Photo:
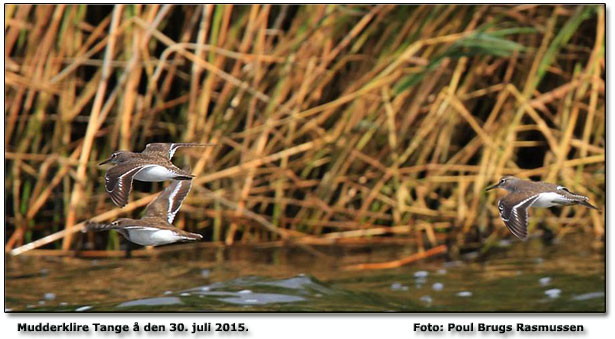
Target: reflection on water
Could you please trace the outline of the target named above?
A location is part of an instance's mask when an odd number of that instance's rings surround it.
[[[90,260],[73,258],[21,257],[6,259],[6,306],[8,311],[112,311],[205,311],[278,311],[282,312],[311,311],[414,311],[424,312],[457,311],[552,311],[605,312],[605,272],[603,243],[578,236],[567,238],[555,244],[545,245],[538,240],[507,244],[485,258],[472,254],[457,261],[434,259],[395,269],[371,271],[342,271],[339,266],[369,261],[374,262],[396,259],[408,252],[408,248],[385,246],[378,248],[332,248],[325,250],[337,259],[325,264],[299,250],[234,248],[222,250],[187,250],[173,256],[159,258]]]

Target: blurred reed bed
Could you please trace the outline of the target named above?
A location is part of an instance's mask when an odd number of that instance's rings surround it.
[[[605,11],[603,6],[481,6],[255,5],[247,6],[215,5],[193,6],[151,5],[88,6],[84,5],[5,5],[5,247],[7,251],[45,237],[45,249],[119,249],[119,240],[115,234],[75,234],[88,218],[104,221],[126,215],[135,217],[163,186],[136,183],[129,205],[122,210],[114,207],[104,192],[104,170],[96,165],[116,149],[142,150],[147,142],[215,142],[217,147],[178,152],[176,163],[190,162],[197,178],[175,224],[203,234],[212,245],[239,243],[278,244],[293,242],[311,245],[325,244],[408,243],[421,251],[447,243],[488,245],[501,238],[510,236],[498,216],[496,202],[501,193],[484,192],[484,188],[504,174],[562,183],[604,207],[605,193]],[[560,235],[580,231],[603,235],[604,213],[583,208],[533,211],[530,229]]]

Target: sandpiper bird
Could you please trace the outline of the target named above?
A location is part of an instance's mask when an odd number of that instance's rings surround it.
[[[173,243],[180,241],[193,241],[202,239],[201,235],[184,231],[172,225],[174,218],[191,187],[192,180],[174,180],[171,184],[150,203],[145,209],[144,216],[140,219],[121,218],[108,224],[88,222],[84,231],[102,231],[114,229],[124,236],[128,240],[134,243],[145,246],[155,246]]]
[[[117,151],[112,154],[110,158],[100,163],[99,165],[110,163],[117,164],[106,172],[105,179],[105,187],[112,200],[117,206],[122,207],[126,205],[131,188],[133,179],[141,181],[154,182],[170,180],[191,180],[194,176],[188,172],[177,167],[170,161],[178,147],[197,147],[212,146],[215,144],[175,143],[151,143],[146,145],[145,150],[140,153],[125,151]]]
[[[555,206],[582,205],[594,209],[598,209],[587,201],[590,198],[570,192],[566,187],[550,183],[529,181],[520,179],[510,176],[505,176],[496,184],[486,188],[487,191],[496,188],[502,188],[511,192],[498,202],[499,215],[513,235],[522,240],[526,240],[527,236],[528,214],[527,209],[530,207],[539,207],[546,208]]]

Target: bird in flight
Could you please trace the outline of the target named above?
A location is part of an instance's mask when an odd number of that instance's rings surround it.
[[[184,231],[172,225],[172,223],[184,200],[191,188],[192,180],[173,180],[171,184],[152,201],[145,209],[142,219],[121,218],[107,224],[94,222],[88,222],[84,231],[97,231],[116,230],[128,240],[134,243],[145,246],[155,246],[168,244],[183,241],[194,241],[202,239],[202,235]]]
[[[505,176],[496,184],[486,188],[486,191],[497,188],[503,188],[510,193],[497,202],[500,216],[512,234],[522,240],[527,240],[528,212],[528,208],[532,207],[547,208],[557,206],[582,205],[594,209],[598,209],[589,203],[589,198],[585,196],[573,193],[565,187],[560,185],[550,183],[529,181],[520,179],[510,176]]]
[[[213,146],[216,144],[176,143],[151,143],[146,145],[145,149],[140,153],[125,151],[115,151],[110,157],[99,164],[102,165],[109,163],[116,164],[106,171],[105,178],[105,188],[115,205],[122,207],[126,205],[132,186],[132,181],[136,180],[150,182],[156,182],[170,180],[191,180],[194,176],[187,171],[179,168],[170,161],[177,149],[181,147],[198,147]]]

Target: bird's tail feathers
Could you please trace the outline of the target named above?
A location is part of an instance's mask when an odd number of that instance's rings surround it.
[[[593,209],[598,210],[598,208],[594,206],[585,200],[583,200],[578,203],[589,208]]]
[[[195,241],[200,240],[204,237],[201,235],[196,233],[192,233],[183,231],[181,234],[182,237],[184,241]]]

